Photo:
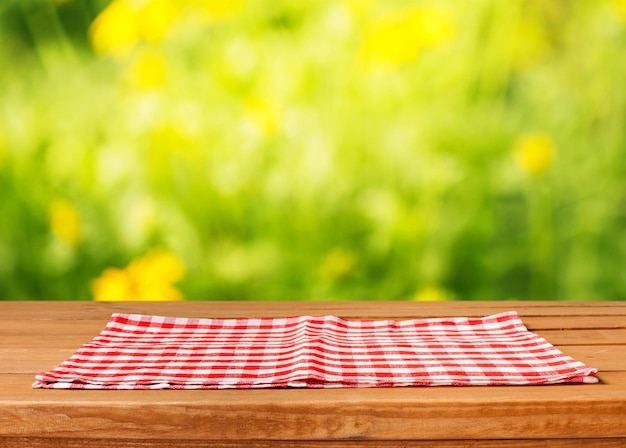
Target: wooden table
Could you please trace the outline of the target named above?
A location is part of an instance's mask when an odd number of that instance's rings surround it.
[[[0,302],[0,447],[215,447],[408,447],[581,446],[626,447],[626,303],[516,302],[357,302],[190,302],[182,303]],[[301,389],[262,390],[136,391],[32,390],[35,374],[53,368],[101,331],[113,311],[191,317],[270,317],[305,314],[333,314],[348,318],[386,318],[403,319],[444,316],[482,316],[508,310],[517,310],[527,326],[571,356],[599,369],[600,384],[540,386],[456,387],[309,390]]]

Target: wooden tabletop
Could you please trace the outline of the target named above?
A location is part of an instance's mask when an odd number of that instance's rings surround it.
[[[583,446],[626,447],[626,303],[622,302],[504,302],[153,302],[0,302],[0,446],[41,447],[218,447],[254,446],[259,447],[402,447]],[[599,384],[538,386],[414,387],[367,389],[315,389],[104,391],[31,389],[36,374],[55,367],[101,331],[114,311],[185,317],[269,317],[332,314],[347,318],[402,319],[453,316],[478,317],[510,310],[517,311],[528,328],[542,336],[569,355],[599,370]]]

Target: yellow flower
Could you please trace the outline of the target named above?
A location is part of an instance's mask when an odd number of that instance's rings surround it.
[[[416,59],[422,50],[426,48],[434,48],[448,42],[453,38],[455,31],[455,25],[452,17],[444,11],[433,7],[422,6],[409,8],[384,17],[374,24],[373,28],[363,43],[363,50],[367,59],[376,63],[395,66],[410,62]]]
[[[56,199],[50,206],[49,212],[50,216],[50,224],[51,230],[55,237],[69,246],[73,247],[79,242],[81,235],[81,219],[79,214],[73,205],[68,201],[64,199]]]
[[[437,287],[429,286],[422,289],[415,294],[413,300],[418,301],[445,301],[449,299],[449,294],[444,290]]]
[[[173,283],[180,281],[184,275],[184,267],[181,261],[171,253],[159,250],[153,250],[141,258],[131,262],[127,269],[132,278],[136,279],[142,283],[152,283],[156,282]]]
[[[140,31],[140,35],[147,41],[153,43],[157,43],[164,39],[170,30],[173,24],[178,17],[179,12],[179,8],[176,1],[170,0],[146,0],[136,11],[137,22]]]
[[[91,26],[89,32],[93,47],[97,53],[123,58],[129,55],[141,39],[153,43],[160,42],[167,34],[178,17],[179,13],[179,8],[173,0],[114,0],[96,17]]]
[[[133,61],[126,71],[126,76],[131,86],[138,90],[152,90],[157,89],[163,86],[167,79],[167,65],[162,53],[155,50],[142,49],[135,56]]]
[[[159,250],[153,250],[141,258],[134,260],[124,269],[111,268],[105,270],[101,276],[91,283],[95,301],[177,301],[184,300],[183,294],[171,284],[179,281],[183,278],[185,269],[181,261],[171,253]]]
[[[133,300],[133,281],[125,270],[113,268],[105,270],[101,276],[92,282],[92,288],[94,296],[94,300],[99,301],[116,301]]]
[[[514,149],[514,158],[518,166],[529,175],[533,176],[537,176],[546,172],[553,163],[555,152],[554,146],[551,139],[546,134],[531,134],[520,137],[516,143]]]
[[[89,30],[90,37],[95,51],[98,53],[118,57],[126,57],[132,50],[141,37],[135,10],[131,1],[127,0],[113,0],[96,18],[93,22]]]

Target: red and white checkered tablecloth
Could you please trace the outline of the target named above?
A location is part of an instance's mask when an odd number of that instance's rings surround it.
[[[527,385],[572,382],[596,382],[596,370],[562,353],[543,338],[527,330],[516,312],[510,311],[482,318],[438,318],[400,321],[382,320],[347,320],[332,316],[304,316],[281,318],[203,319],[127,314],[114,314],[102,332],[59,366],[36,377],[34,388],[76,389],[201,389],[297,387],[316,388],[469,385]]]

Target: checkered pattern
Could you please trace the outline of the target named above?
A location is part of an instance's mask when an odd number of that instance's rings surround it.
[[[398,321],[346,320],[333,316],[306,316],[282,318],[210,319],[177,318],[139,315],[114,314],[101,334],[78,350],[73,356],[51,371],[38,375],[33,387],[64,389],[201,389],[299,387],[317,388],[463,385],[518,385],[572,382],[594,382],[597,371],[565,355],[541,337],[528,331],[515,311],[481,318],[444,318]]]

